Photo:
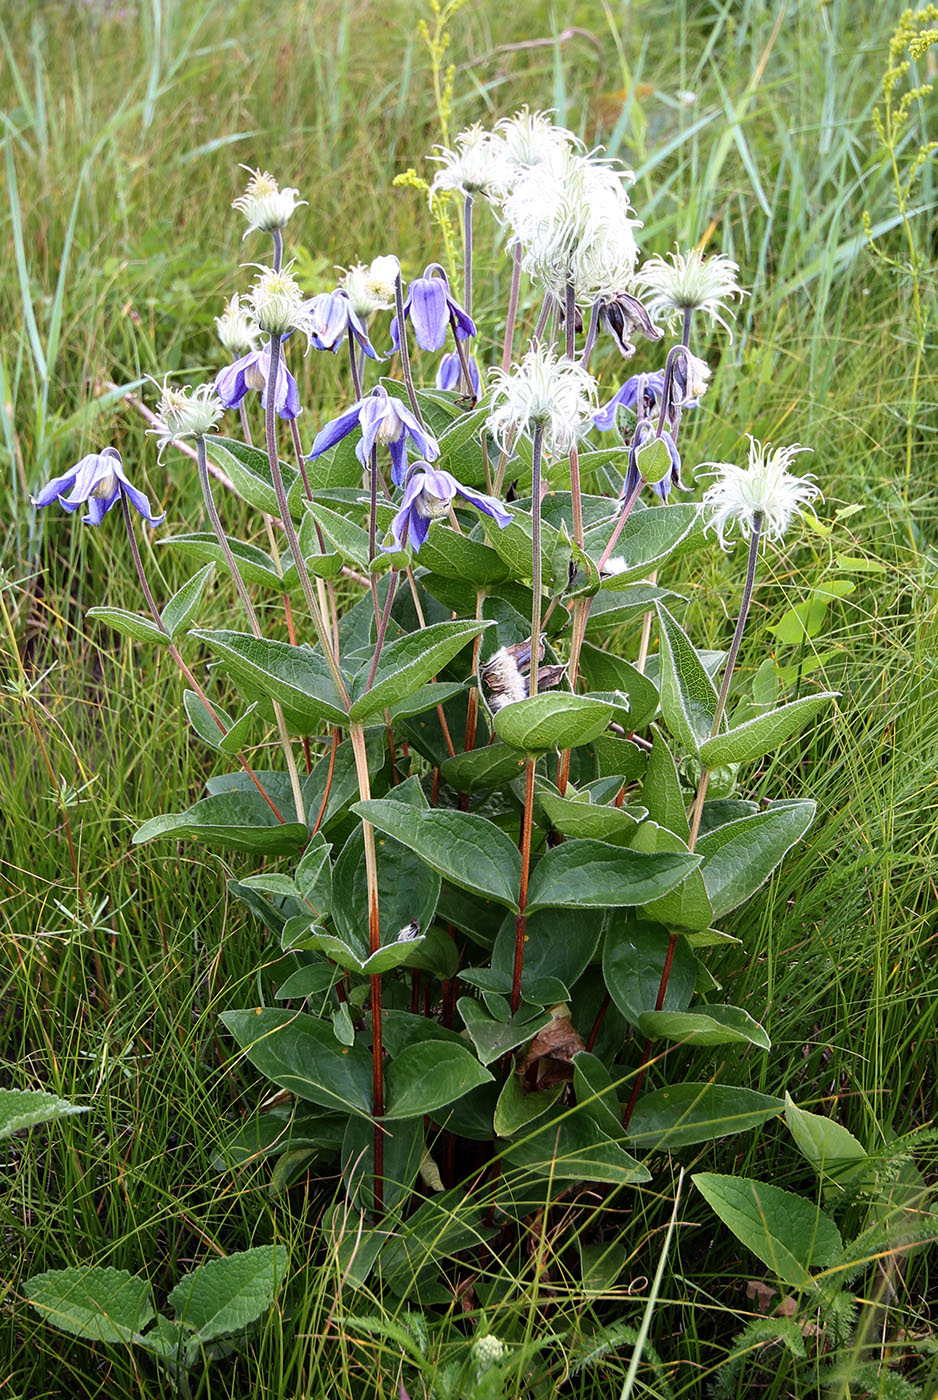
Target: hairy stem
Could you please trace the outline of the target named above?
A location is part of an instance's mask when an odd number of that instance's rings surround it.
[[[381,975],[370,978],[370,995],[372,1027],[373,1117],[377,1120],[384,1116],[382,1024],[382,992]],[[380,921],[377,866],[374,827],[363,819],[362,826],[364,844],[369,925],[369,949],[372,954],[380,948]],[[368,771],[364,727],[354,723],[349,726],[349,735],[354,753],[360,800],[370,801],[370,781]],[[377,1216],[383,1215],[383,1158],[384,1130],[376,1120],[374,1127],[374,1191]]]
[[[423,427],[424,422],[416,394],[410,360],[404,313],[404,303],[402,277],[399,271],[395,280],[395,301],[402,374],[405,384],[411,409],[419,424]]]

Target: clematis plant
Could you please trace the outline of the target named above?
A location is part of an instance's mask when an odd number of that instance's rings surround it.
[[[627,173],[541,114],[523,111],[438,152],[433,201],[462,200],[465,260],[460,290],[433,261],[406,291],[393,255],[351,264],[338,291],[309,298],[282,257],[284,231],[300,214],[299,192],[259,173],[236,205],[271,256],[218,322],[231,363],[194,392],[165,388],[156,435],[177,471],[194,455],[209,526],[164,543],[204,567],[160,613],[139,567],[150,617],[106,611],[106,621],[140,640],[171,645],[187,683],[182,700],[194,736],[221,763],[237,753],[239,771],[215,773],[186,809],[144,822],[135,843],[197,837],[240,865],[227,887],[266,928],[283,958],[264,957],[258,1002],[222,1014],[229,1045],[255,1068],[263,1111],[231,1133],[229,1161],[282,1154],[280,1184],[304,1171],[342,1172],[348,1201],[322,1218],[338,1249],[353,1239],[359,1279],[376,1266],[391,1293],[432,1285],[452,1250],[507,1248],[499,1230],[508,1209],[581,1180],[637,1191],[661,1172],[662,1150],[743,1131],[776,1115],[783,1105],[746,1087],[747,1063],[770,1048],[756,1008],[727,1004],[707,962],[732,933],[734,915],[810,829],[815,805],[764,760],[825,714],[834,696],[811,689],[756,707],[742,681],[744,631],[759,550],[795,548],[792,528],[818,488],[791,471],[798,448],[752,447],[747,468],[721,462],[702,502],[690,498],[684,419],[708,433],[709,345],[742,295],[735,262],[695,251],[642,261]],[[675,561],[725,543],[736,529],[751,543],[746,579],[729,575],[709,637],[722,640],[724,603],[742,597],[729,650],[698,648],[679,616]],[[472,204],[507,230],[512,280],[494,364],[472,313]],[[129,505],[158,523],[111,450],[86,458],[38,494],[37,505],[87,506],[94,524],[121,498],[138,563]],[[347,341],[349,383],[306,436],[300,389],[284,360],[298,345],[335,351]],[[269,546],[230,539],[220,476],[263,521]],[[234,594],[224,627],[194,626],[207,575],[220,564]],[[489,1202],[468,1235],[446,1236],[468,1171]],[[454,338],[431,389],[415,381],[409,342],[435,352]],[[394,357],[378,365],[372,319],[394,307]],[[620,382],[636,329],[655,356]],[[530,337],[519,339],[524,282],[542,312]],[[241,433],[219,435],[222,406],[241,409]],[[681,333],[662,361],[656,316]],[[210,696],[195,680],[194,659],[211,662]],[[662,1049],[685,1047],[676,1080]]]

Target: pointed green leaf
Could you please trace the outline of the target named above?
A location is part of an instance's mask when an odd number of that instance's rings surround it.
[[[623,907],[643,904],[675,887],[700,861],[697,855],[648,854],[611,846],[599,841],[574,839],[552,848],[542,856],[531,878],[528,893],[527,913],[548,906],[595,907],[606,906]]]
[[[573,1082],[577,1105],[581,1111],[594,1120],[603,1132],[617,1139],[621,1134],[621,1111],[615,1087],[608,1069],[596,1056],[584,1050],[573,1056],[574,1077]]]
[[[360,1045],[345,1047],[339,1045],[329,1024],[311,1016],[286,1010],[261,1008],[224,1012],[220,1019],[252,1064],[270,1080],[299,1097],[333,1110],[340,1109],[370,1117],[372,1101],[371,1052]]]
[[[414,851],[446,880],[466,890],[492,898],[516,912],[521,873],[521,858],[517,847],[505,833],[485,818],[474,814],[442,809],[420,810],[395,801],[375,799],[353,805],[354,812]]]
[[[510,1174],[522,1167],[554,1180],[579,1180],[618,1184],[638,1185],[651,1179],[647,1169],[610,1137],[585,1113],[566,1113],[562,1116],[553,1116],[542,1126],[539,1120],[534,1130],[504,1148],[502,1155],[506,1172]]]
[[[744,1177],[697,1172],[692,1179],[714,1211],[740,1241],[782,1281],[795,1287],[812,1290],[817,1287],[809,1271],[813,1267],[823,1268],[834,1263],[843,1248],[840,1232],[834,1222],[812,1202],[786,1190]]]
[[[479,1002],[470,997],[462,997],[456,1004],[480,1060],[486,1065],[498,1059],[509,1051],[531,1040],[551,1019],[550,1013],[539,1008],[522,1004],[515,1016],[506,1022],[491,1016]]]
[[[846,1128],[827,1116],[808,1112],[799,1108],[787,1092],[785,1098],[785,1117],[787,1125],[800,1151],[820,1177],[841,1190],[852,1184],[862,1183],[872,1185],[875,1175],[870,1159],[862,1145]]]
[[[619,846],[630,845],[644,814],[644,808],[632,809],[620,808],[610,804],[596,804],[563,798],[545,791],[540,797],[541,805],[552,826],[563,835],[575,838],[592,838]]]
[[[587,635],[601,634],[604,638],[608,636],[611,629],[638,618],[655,608],[656,603],[679,596],[671,591],[649,583],[633,583],[613,591],[601,591],[593,600],[586,628]]]
[[[762,757],[802,730],[827,704],[838,696],[838,692],[824,692],[802,698],[746,722],[713,739],[708,740],[700,747],[700,761],[704,767],[711,769],[734,763],[750,762]]]
[[[657,604],[660,627],[660,693],[662,714],[673,735],[690,753],[696,753],[701,745],[710,737],[717,706],[717,692],[704,666],[686,633],[663,605]],[[728,728],[724,714],[720,726],[721,732]]]
[[[173,640],[185,630],[196,612],[209,579],[214,571],[214,563],[207,564],[176,592],[162,610],[161,617],[164,626]]]
[[[18,1131],[49,1122],[59,1118],[88,1112],[89,1108],[76,1106],[52,1093],[41,1091],[27,1091],[12,1089],[0,1089],[0,1141],[11,1136]]]
[[[385,1114],[387,1120],[411,1118],[434,1112],[452,1103],[475,1088],[493,1080],[491,1073],[482,1066],[467,1047],[435,1039],[406,1047],[395,1058],[387,1070],[387,1100]]]
[[[444,781],[462,792],[471,792],[481,789],[503,786],[523,774],[525,767],[525,757],[514,748],[503,743],[495,743],[484,747],[456,755],[445,760],[440,771]]]
[[[239,496],[260,511],[279,519],[279,511],[268,460],[267,453],[238,440],[209,435],[206,439],[207,457],[228,476]],[[289,463],[281,461],[280,468],[288,497],[298,477],[297,469]]]
[[[674,759],[660,730],[655,726],[653,730],[652,750],[649,756],[642,791],[642,801],[647,810],[650,819],[677,835],[685,842],[689,840],[689,828],[684,797]]]
[[[198,840],[215,849],[249,852],[255,854],[295,854],[304,846],[309,834],[306,825],[290,821],[280,822],[257,791],[237,791],[203,799],[181,813],[162,814],[144,823],[132,837],[133,845],[140,845],[152,840],[168,837]]]
[[[327,664],[321,653],[305,644],[298,646],[228,630],[194,630],[192,635],[205,643],[212,652],[224,661],[226,671],[231,678],[280,703],[302,726],[301,733],[313,732],[324,724],[345,725],[347,718]]]
[[[700,868],[690,873],[678,887],[661,898],[650,901],[644,906],[645,916],[671,929],[697,932],[710,928],[714,917]],[[645,821],[638,831],[632,844],[634,849],[651,851],[684,853],[688,851],[688,842],[652,821]]]
[[[272,1305],[285,1270],[287,1259],[286,1249],[283,1245],[260,1247],[209,1260],[182,1278],[168,1296],[167,1303],[172,1308],[177,1323],[194,1332],[202,1343],[237,1332],[258,1319]]]
[[[533,752],[575,747],[590,742],[606,729],[613,715],[613,707],[604,702],[562,691],[549,691],[503,706],[494,716],[494,728],[500,739],[518,749]]]
[[[771,1049],[771,1042],[763,1027],[750,1016],[744,1009],[732,1006],[708,1006],[698,1011],[648,1011],[640,1017],[639,1028],[644,1035],[687,1044],[710,1046],[737,1043],[749,1043],[766,1050]]]
[[[697,851],[703,857],[702,874],[716,920],[745,901],[764,883],[792,846],[806,833],[814,818],[816,804],[812,801],[800,800],[774,806],[765,811],[727,823],[708,833],[698,841]]]
[[[307,502],[306,507],[318,522],[327,541],[351,564],[356,568],[367,573],[370,567],[369,552],[369,536],[367,531],[346,516],[329,508],[318,501],[314,503]]]
[[[510,1073],[506,1079],[498,1099],[494,1116],[494,1130],[498,1137],[510,1137],[526,1127],[553,1107],[565,1087],[561,1083],[550,1090],[526,1092],[517,1073]]]
[[[277,569],[273,558],[258,546],[230,537],[228,542],[246,584],[275,590],[279,592],[286,591],[286,586]],[[214,532],[193,532],[164,538],[158,541],[159,545],[171,546],[184,557],[196,562],[208,561],[221,565],[227,572],[227,560]]]
[[[487,622],[456,621],[438,623],[400,638],[384,646],[372,687],[365,690],[371,662],[366,662],[353,681],[352,698],[349,715],[353,721],[360,722],[405,699],[434,676],[470,642],[492,624]]]
[[[623,588],[635,580],[647,578],[651,572],[658,568],[690,533],[698,517],[698,506],[690,504],[672,504],[633,510],[615,545],[612,558],[623,562],[622,570],[603,579],[603,590]],[[617,514],[609,521],[593,527],[586,532],[585,543],[588,552],[598,558],[602,553],[618,518]]]
[[[419,564],[442,578],[469,582],[478,587],[490,587],[507,579],[511,570],[494,549],[481,541],[462,534],[439,522],[432,526],[419,554]]]
[[[46,1321],[66,1332],[93,1341],[108,1343],[130,1343],[154,1317],[150,1288],[146,1279],[134,1276],[123,1270],[85,1266],[77,1266],[36,1275],[27,1282],[25,1292],[30,1301]]]
[[[631,915],[614,916],[607,930],[603,950],[603,977],[610,997],[631,1026],[637,1027],[644,1013],[654,1010],[668,950],[669,938],[666,930],[654,924],[643,922]],[[690,1004],[696,983],[697,963],[685,940],[680,938],[674,948],[671,968],[663,1005],[667,1011],[682,1011]]]
[[[120,633],[133,639],[165,647],[170,645],[171,639],[168,634],[162,631],[152,618],[117,608],[105,607],[93,607],[87,611],[86,616],[103,622]]]
[[[778,1115],[784,1106],[783,1100],[745,1088],[704,1082],[684,1082],[642,1096],[637,1102],[627,1131],[630,1141],[652,1150],[675,1150],[681,1147],[707,1142],[752,1129]]]
[[[608,692],[619,690],[628,696],[629,706],[629,717],[628,728],[633,731],[643,729],[654,716],[658,708],[658,691],[654,683],[634,666],[611,651],[603,650],[589,642],[584,642],[581,652],[581,668],[591,691]]]

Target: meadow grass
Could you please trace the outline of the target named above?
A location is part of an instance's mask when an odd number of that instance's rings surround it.
[[[311,201],[297,219],[298,267],[311,289],[329,283],[332,266],[396,249],[410,275],[437,255],[438,233],[419,194],[390,184],[441,136],[426,54],[410,4],[148,3],[114,19],[105,5],[42,4],[3,11],[0,91],[7,196],[0,281],[0,530],[4,548],[0,899],[3,935],[0,1041],[6,1085],[54,1090],[92,1111],[9,1143],[3,1162],[0,1393],[18,1397],[170,1394],[147,1359],[65,1338],[38,1320],[23,1298],[29,1275],[84,1260],[147,1273],[160,1300],[194,1260],[276,1239],[291,1249],[291,1284],[251,1349],[193,1379],[193,1394],[223,1397],[366,1396],[429,1393],[448,1364],[463,1363],[475,1324],[499,1334],[513,1357],[505,1395],[611,1397],[622,1387],[676,1197],[679,1161],[658,1160],[651,1189],[563,1202],[519,1231],[517,1250],[461,1266],[452,1303],[426,1312],[352,1286],[325,1244],[320,1223],[340,1184],[315,1174],[274,1196],[266,1167],[219,1175],[210,1164],[222,1138],[258,1102],[257,1076],[236,1060],[217,1019],[223,1009],[268,999],[285,962],[254,920],[227,897],[225,878],[248,867],[191,846],[131,848],[138,822],[194,800],[215,762],[189,733],[169,660],[83,619],[91,604],[138,608],[138,588],[118,527],[92,532],[28,507],[28,491],[97,444],[114,441],[175,532],[202,521],[195,473],[181,456],[158,468],[142,422],[100,387],[218,366],[211,324],[253,250],[227,206],[243,183],[238,161],[269,167]],[[737,455],[742,433],[810,444],[825,497],[820,528],[768,564],[743,652],[744,675],[771,657],[793,695],[808,671],[844,694],[837,714],[750,780],[752,795],[800,791],[818,800],[818,823],[760,897],[730,923],[742,944],[710,962],[729,999],[763,1020],[774,1041],[770,1055],[671,1051],[666,1077],[718,1075],[835,1115],[874,1152],[934,1120],[938,715],[935,703],[935,279],[923,278],[926,336],[915,326],[910,275],[872,255],[862,226],[865,209],[889,257],[906,259],[905,231],[871,125],[890,34],[901,8],[740,0],[512,7],[471,0],[450,22],[456,91],[449,132],[531,102],[633,165],[647,252],[701,238],[737,258],[750,288],[733,343],[713,340],[714,383],[685,446],[685,462]],[[676,1230],[633,1395],[703,1397],[757,1304],[745,1285],[765,1272],[730,1239],[684,1179]],[[866,1322],[846,1339],[836,1396],[890,1395],[901,1374],[924,1396],[935,1394],[929,1253],[887,1254],[856,1284]],[[685,1168],[747,1173],[811,1194],[813,1181],[780,1123],[678,1157]],[[704,645],[727,644],[740,560],[697,554],[674,574]],[[733,1394],[804,1397],[819,1393],[818,1364],[755,1351]],[[324,355],[304,363],[305,437],[348,393],[339,369]],[[934,172],[923,167],[909,219],[925,270],[934,269]],[[812,597],[821,618],[815,636],[789,645],[769,629]],[[156,597],[165,600],[186,575],[171,550],[146,547]],[[479,306],[497,316],[508,287],[492,234],[481,237],[495,274]],[[933,96],[916,103],[905,155],[936,127]],[[607,1257],[588,1290],[578,1282],[577,1241]],[[215,580],[204,625],[228,616],[231,589]],[[224,501],[233,534],[257,528],[242,505]],[[65,841],[66,810],[82,885],[75,885]],[[39,740],[63,786],[52,790]],[[620,370],[597,361],[605,384]]]

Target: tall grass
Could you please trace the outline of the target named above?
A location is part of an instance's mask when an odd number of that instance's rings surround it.
[[[276,1196],[262,1167],[219,1176],[210,1161],[228,1127],[255,1109],[257,1086],[216,1026],[220,1010],[270,996],[280,955],[225,891],[238,866],[189,846],[167,851],[129,847],[137,821],[195,798],[214,763],[181,721],[177,681],[163,658],[83,621],[93,602],[137,608],[137,587],[117,533],[32,514],[27,493],[93,445],[114,440],[174,529],[199,527],[198,485],[183,458],[158,468],[137,417],[100,386],[216,366],[211,322],[253,252],[227,207],[243,181],[237,162],[270,167],[305,194],[297,267],[311,289],[329,282],[332,266],[397,248],[411,274],[436,255],[437,233],[419,195],[390,183],[440,136],[425,52],[409,4],[148,1],[113,19],[105,5],[50,3],[3,11],[1,88],[6,194],[0,279],[0,493],[6,604],[14,631],[0,642],[6,681],[16,681],[15,646],[30,685],[3,691],[0,1026],[5,1083],[51,1089],[92,1108],[88,1115],[14,1141],[4,1159],[2,1375],[11,1396],[168,1395],[167,1383],[144,1362],[53,1334],[24,1304],[29,1275],[82,1260],[147,1272],[161,1297],[193,1260],[276,1238],[290,1245],[292,1284],[251,1352],[206,1374],[199,1396],[371,1396],[468,1386],[467,1340],[478,1323],[510,1348],[505,1395],[610,1397],[624,1384],[675,1199],[677,1163],[657,1162],[653,1189],[600,1201],[588,1191],[519,1226],[517,1249],[463,1266],[451,1301],[428,1312],[353,1287],[319,1227],[339,1184],[315,1176]],[[743,942],[712,965],[731,1000],[765,1019],[774,1043],[769,1057],[670,1052],[666,1075],[717,1073],[834,1114],[874,1151],[934,1119],[938,713],[935,703],[935,281],[922,277],[927,342],[917,385],[913,471],[904,462],[916,350],[908,277],[869,253],[863,210],[885,252],[901,259],[905,230],[873,135],[872,112],[898,7],[722,0],[514,7],[470,0],[451,21],[455,90],[451,129],[531,102],[633,164],[647,251],[705,238],[738,260],[751,290],[732,345],[714,343],[715,382],[686,446],[687,462],[737,454],[741,430],[810,444],[826,500],[819,530],[782,558],[758,593],[742,668],[773,661],[791,695],[809,668],[845,694],[838,716],[751,780],[752,794],[806,788],[820,808],[812,835],[731,929]],[[745,1282],[761,1277],[687,1188],[632,1395],[702,1397],[755,1305]],[[873,1270],[862,1294],[877,1329],[846,1343],[847,1368],[874,1359],[888,1395],[887,1361],[929,1395],[937,1376],[924,1345],[933,1290],[926,1251]],[[736,1170],[811,1191],[782,1127],[775,1125],[721,1147],[680,1154],[684,1165]],[[738,1394],[815,1395],[817,1360],[755,1351]],[[679,576],[695,626],[726,642],[712,599],[734,596],[737,566],[716,560]],[[348,391],[328,356],[304,364],[310,430]],[[934,174],[924,169],[909,219],[926,267],[934,268]],[[821,616],[816,634],[789,645],[768,629],[812,597]],[[149,548],[147,562],[158,598],[183,579],[171,551]],[[504,304],[508,280],[493,234],[481,236],[496,271],[480,318]],[[913,109],[907,149],[936,131],[933,96]],[[52,792],[32,727],[38,724],[63,787]],[[67,860],[62,809],[75,836],[82,899]],[[207,612],[221,622],[232,600],[218,581]],[[596,361],[606,384],[620,366]]]

